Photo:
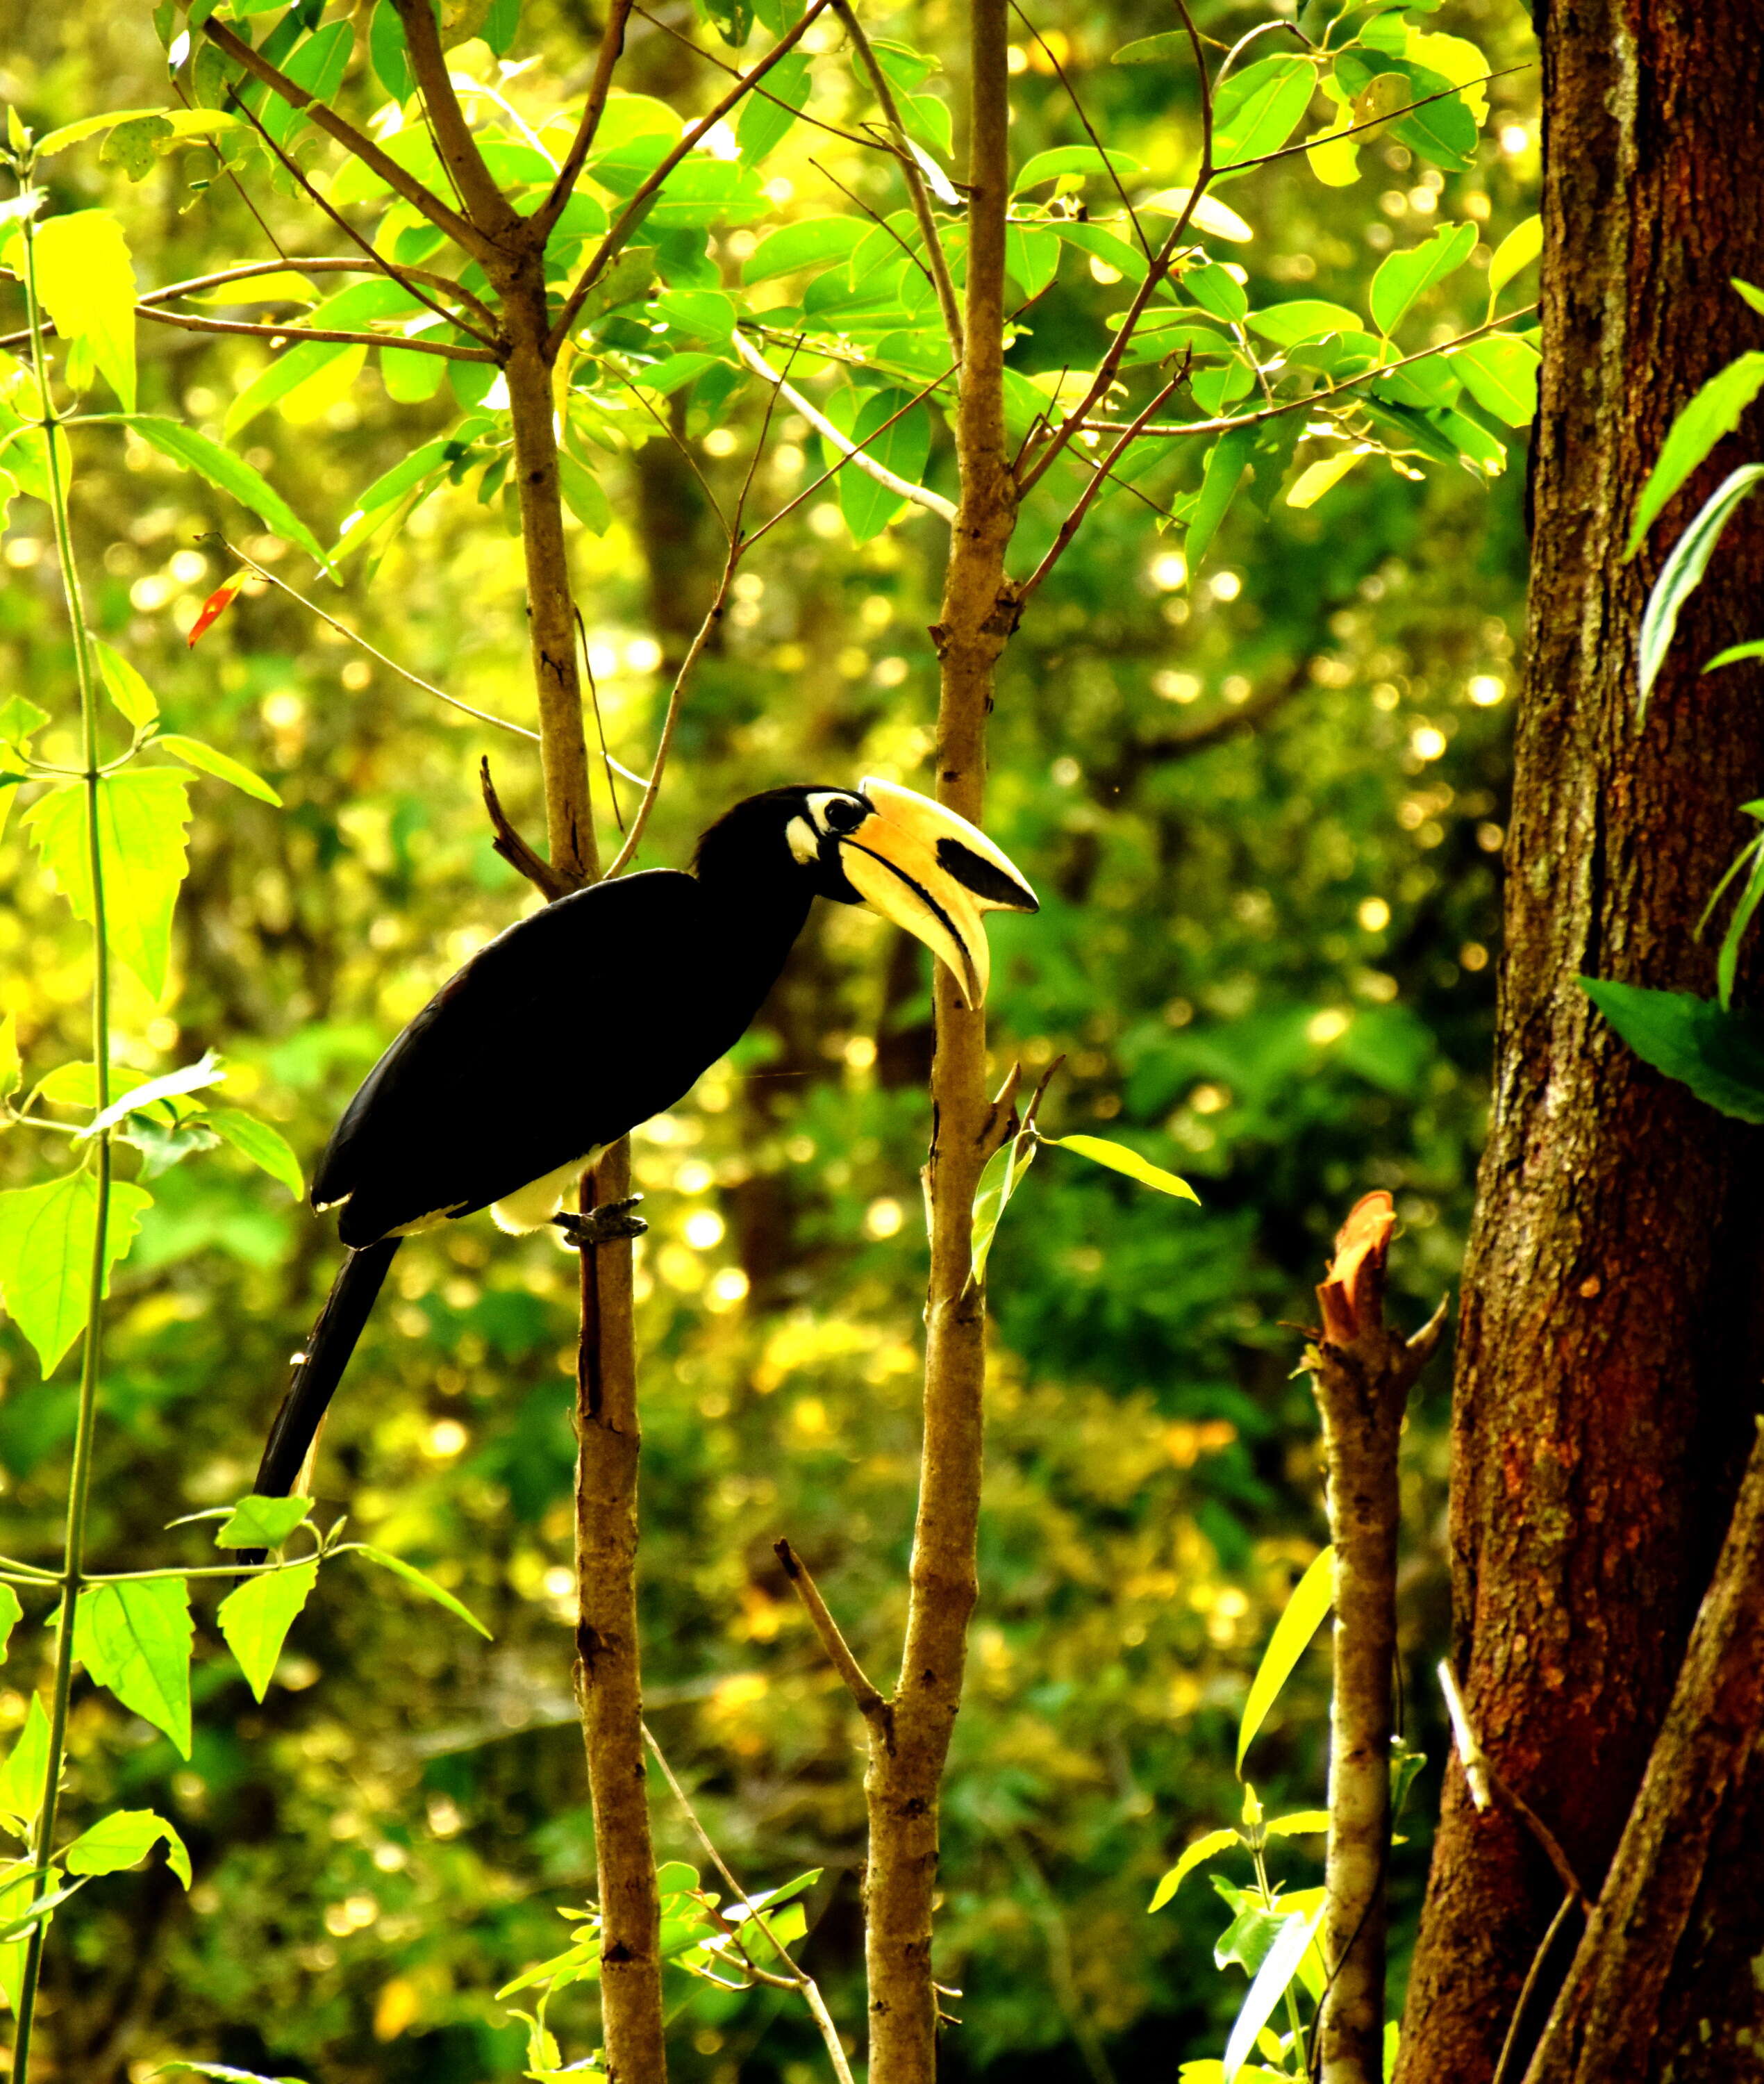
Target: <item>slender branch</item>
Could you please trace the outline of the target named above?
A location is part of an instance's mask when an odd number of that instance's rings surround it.
[[[489,756],[480,758],[480,777],[482,798],[493,832],[493,849],[540,892],[550,903],[569,893],[573,885],[530,846],[506,817],[492,779]]]
[[[1029,31],[1053,70],[1093,147],[1098,152],[1127,216],[1149,261],[1153,257],[1153,249],[1114,164],[1113,159],[1100,140],[1060,61],[1017,0],[1012,0],[1013,12]]]
[[[892,1712],[889,1703],[870,1680],[853,1654],[806,1565],[798,1557],[787,1539],[780,1539],[773,1544],[774,1552],[799,1596],[829,1660],[848,1689],[861,1714],[880,1734],[885,1745],[892,1747]]]
[[[539,734],[510,721],[494,716],[461,701],[402,666],[318,604],[306,597],[218,533],[212,537],[231,556],[267,584],[280,591],[404,681],[451,707],[491,726],[537,743]]]
[[[1173,380],[1153,398],[1137,420],[1125,430],[1102,461],[1060,527],[1053,541],[1031,575],[1017,587],[1016,596],[1020,608],[1039,588],[1068,547],[1117,463],[1180,382],[1180,378]]]
[[[392,348],[463,361],[496,363],[501,358],[489,348],[476,348],[400,335],[218,320],[137,304],[137,315],[157,323],[185,330],[206,333],[260,337],[288,345],[304,341]]]
[[[638,404],[648,413],[693,475],[716,517],[727,541],[732,539],[732,532],[714,493],[691,449],[670,421],[631,378],[621,376],[621,379]]]
[[[910,146],[891,87],[849,0],[833,0],[888,125],[914,211],[927,248],[926,255],[952,351],[958,364],[965,353],[964,323],[946,256],[943,252],[923,172]]]
[[[438,12],[429,0],[392,0],[404,32],[412,70],[434,138],[438,156],[455,185],[468,222],[499,247],[522,229],[522,221],[490,172],[456,95],[441,44]]]
[[[1593,1903],[1559,1840],[1537,1812],[1500,1775],[1477,1737],[1451,1665],[1442,1658],[1436,1669],[1473,1802],[1480,1811],[1487,1810],[1496,1796],[1530,1832],[1573,1901],[1583,1912],[1590,1912]]]
[[[909,261],[935,290],[935,282],[930,268],[886,217],[872,207],[818,160],[811,158],[809,163],[846,197],[847,200],[890,237]],[[877,141],[869,140],[873,147]]]
[[[764,1912],[738,1882],[702,1823],[647,1724],[642,1730],[648,1748],[699,1841],[723,1880],[789,1972],[783,1976],[766,1972],[751,1959],[738,1928],[734,1935],[751,1972],[762,1982],[795,1991],[802,1997],[814,2018],[839,2084],[852,2084],[852,2074],[840,2033],[815,1981],[794,1961],[768,1922]]]
[[[211,17],[203,24],[205,34],[226,55],[274,91],[281,100],[303,113],[423,215],[480,261],[486,258],[491,246],[477,228],[425,188],[378,145],[269,62],[224,23]]]
[[[732,345],[747,366],[770,385],[812,425],[836,450],[871,478],[899,496],[933,513],[950,524],[956,519],[956,506],[943,497],[897,475],[854,443],[770,365],[738,330],[731,335]]]
[[[1536,1949],[1515,2004],[1490,2084],[1506,2084],[1511,2074],[1525,2018],[1541,1977],[1568,1914],[1576,1908],[1576,1897],[1572,1891],[1565,1896]]]
[[[758,97],[789,113],[792,117],[863,150],[882,152],[891,159],[897,156],[891,145],[876,138],[849,131],[797,108],[762,87],[754,89]],[[656,15],[638,4],[632,11],[691,52],[732,78],[740,77],[739,68],[725,61]]]
[[[547,196],[529,219],[534,235],[543,244],[558,220],[573,190],[591,148],[611,89],[615,71],[623,50],[625,32],[633,0],[611,0],[590,84],[576,133]]]
[[[567,337],[586,296],[641,219],[669,176],[711,129],[751,91],[754,86],[799,42],[807,30],[834,0],[814,0],[804,14],[755,67],[742,76],[726,95],[706,115],[687,129],[678,143],[632,195],[583,269],[547,340],[546,352],[551,357]]]
[[[93,971],[91,1019],[95,1101],[101,1113],[110,1099],[110,997],[106,896],[100,832],[100,777],[97,684],[70,525],[58,422],[44,349],[32,217],[23,219],[27,313],[32,333],[32,366],[40,396],[53,527],[78,688],[84,768],[85,836],[90,892]],[[112,1147],[108,1129],[95,1139],[96,1190],[80,1378],[63,1547],[62,1596],[56,1639],[51,1710],[40,1803],[32,1848],[31,1905],[41,1901],[49,1877],[65,1761],[78,1607],[82,1586],[98,1388],[101,1372]],[[14,2084],[27,2084],[35,2014],[49,1921],[45,1917],[31,1928],[16,2001],[17,2021],[12,2071]]]

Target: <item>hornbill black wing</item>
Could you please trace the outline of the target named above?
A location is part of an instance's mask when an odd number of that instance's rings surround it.
[[[313,1183],[315,1205],[345,1202],[339,1225],[343,1243],[360,1247],[430,1215],[470,1214],[604,1145],[678,1100],[736,1037],[721,1011],[718,956],[700,884],[686,874],[656,870],[590,887],[518,922],[474,956],[410,1023],[364,1082],[333,1135]]]

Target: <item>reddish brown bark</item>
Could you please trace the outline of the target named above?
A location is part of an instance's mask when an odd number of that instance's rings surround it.
[[[1764,531],[1753,515],[1732,532],[1684,624],[1643,731],[1634,723],[1635,634],[1647,588],[1668,545],[1721,473],[1764,443],[1764,428],[1720,447],[1631,565],[1622,553],[1639,493],[1673,414],[1703,379],[1761,336],[1728,278],[1764,279],[1764,18],[1753,0],[1673,7],[1619,0],[1556,0],[1541,14],[1546,115],[1543,389],[1534,460],[1534,553],[1526,676],[1519,718],[1493,1117],[1466,1277],[1456,1388],[1453,1537],[1457,1657],[1473,1722],[1502,1776],[1551,1826],[1590,1889],[1605,1873],[1635,1794],[1732,1502],[1764,1356],[1758,1314],[1758,1137],[1639,1062],[1594,1012],[1575,983],[1579,974],[1709,993],[1713,955],[1694,935],[1698,914],[1740,839],[1736,807],[1764,783],[1764,709],[1756,667],[1698,677],[1715,650],[1764,625]],[[1491,2076],[1516,1996],[1562,1891],[1540,1853],[1504,1809],[1478,1816],[1450,1775],[1403,2033],[1401,2084],[1476,2084]]]

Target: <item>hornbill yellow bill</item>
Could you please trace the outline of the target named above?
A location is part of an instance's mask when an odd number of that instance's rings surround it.
[[[639,1234],[632,1199],[579,1215],[562,1206],[585,1168],[620,1136],[674,1104],[744,1033],[778,975],[817,896],[874,910],[917,936],[949,967],[971,1008],[983,1002],[989,978],[984,911],[1038,909],[1034,892],[1004,854],[974,825],[927,798],[890,782],[865,778],[856,790],[803,786],[778,788],[738,803],[700,837],[690,871],[651,870],[590,886],[515,924],[477,953],[414,1018],[379,1060],[341,1117],[312,1182],[315,1209],[340,1208],[339,1236],[349,1250],[274,1421],[254,1488],[262,1496],[286,1495],[300,1480],[323,1418],[401,1240],[485,1209],[510,1233],[556,1225],[579,1247]]]

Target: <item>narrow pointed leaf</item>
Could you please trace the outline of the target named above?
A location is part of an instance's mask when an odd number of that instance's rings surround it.
[[[279,1131],[243,1111],[232,1108],[211,1108],[204,1118],[205,1124],[239,1153],[284,1186],[298,1201],[304,1199],[306,1188],[299,1162],[291,1146]]]
[[[106,689],[115,707],[137,731],[154,723],[159,714],[158,701],[142,675],[119,650],[102,639],[91,639]]]
[[[22,1607],[12,1586],[0,1584],[0,1662],[3,1662],[11,1632],[22,1617]]]
[[[1148,1908],[1148,1914],[1157,1912],[1174,1898],[1183,1881],[1199,1865],[1219,1853],[1242,1843],[1237,1831],[1224,1828],[1205,1834],[1187,1846],[1177,1862],[1160,1879]]]
[[[1643,612],[1638,644],[1639,713],[1643,709],[1671,643],[1683,604],[1700,582],[1722,534],[1741,502],[1764,479],[1764,464],[1752,464],[1732,471],[1714,492],[1673,548],[1651,592]]]
[[[1297,1913],[1288,1918],[1253,1980],[1229,2040],[1223,2061],[1225,2084],[1233,2084],[1255,2044],[1256,2038],[1284,1996],[1313,1937],[1314,1920]]]
[[[154,743],[187,764],[227,783],[253,798],[278,807],[283,803],[278,792],[240,762],[205,743],[178,733],[158,736]]]
[[[492,1639],[490,1632],[461,1602],[429,1577],[401,1558],[370,1544],[353,1544],[358,1552],[419,1590],[424,1595],[447,1609],[488,1640]]]
[[[1641,496],[1624,555],[1634,556],[1655,519],[1709,454],[1718,441],[1737,428],[1741,417],[1764,387],[1764,350],[1745,353],[1709,379],[1677,414]]]
[[[1242,1716],[1235,1764],[1240,1775],[1247,1750],[1292,1671],[1334,1603],[1334,1548],[1325,1548],[1301,1578],[1273,1632],[1250,1688]]]
[[[258,471],[229,450],[183,423],[157,416],[134,415],[129,423],[142,438],[171,460],[192,469],[257,515],[270,531],[298,546],[327,570],[329,567],[316,537]]]
[[[153,1079],[129,1090],[80,1129],[75,1140],[85,1140],[157,1100],[192,1092],[220,1082],[228,1074],[210,1050],[196,1063]]]
[[[1185,1180],[1155,1165],[1125,1145],[1084,1133],[1059,1138],[1043,1138],[1044,1142],[1072,1151],[1161,1192],[1199,1203],[1199,1197]]]

